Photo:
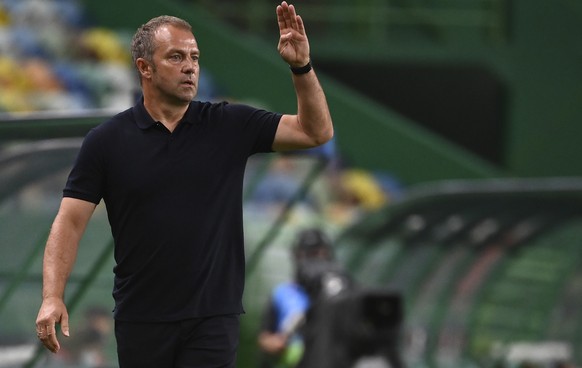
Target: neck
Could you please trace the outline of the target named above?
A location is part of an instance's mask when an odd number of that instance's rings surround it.
[[[189,103],[183,102],[179,104],[173,104],[166,102],[159,98],[155,99],[144,94],[144,107],[153,119],[160,122],[171,132],[175,129],[188,109]]]

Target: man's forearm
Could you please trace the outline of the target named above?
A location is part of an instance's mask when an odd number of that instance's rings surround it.
[[[96,205],[92,203],[72,198],[63,198],[59,211],[52,225],[45,250],[43,265],[43,298],[54,297],[63,298],[66,283],[75,263],[79,243]]]
[[[310,47],[302,18],[296,13],[295,6],[284,1],[277,7],[277,18],[280,36],[277,48],[282,58],[291,68],[293,82],[297,98],[297,115],[283,115],[279,123],[273,146],[274,151],[283,151],[316,147],[329,141],[333,136],[333,126],[326,98],[321,85],[310,63]]]
[[[80,237],[72,230],[67,228],[65,224],[59,222],[58,218],[54,222],[45,250],[43,264],[43,288],[42,295],[43,299],[54,297],[63,299],[66,284],[75,262],[76,258],[79,240]]]
[[[298,75],[293,74],[293,81],[297,97],[297,114],[299,123],[306,134],[315,139],[317,146],[330,140],[333,136],[333,125],[326,97],[322,87],[313,69],[310,72]]]

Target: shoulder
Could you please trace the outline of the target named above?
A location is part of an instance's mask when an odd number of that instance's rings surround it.
[[[126,122],[134,121],[133,108],[129,108],[117,114],[106,119],[92,130],[107,130],[114,129],[118,127],[119,123]]]
[[[227,101],[213,102],[204,102],[192,101],[190,111],[197,112],[203,115],[210,114],[218,114],[236,117],[250,116],[258,112],[270,114],[276,114],[266,110],[263,108],[252,106],[248,104]]]
[[[248,109],[252,109],[252,107],[246,105],[240,104],[235,104],[228,101],[212,102],[205,102],[193,101],[190,106],[190,111],[200,113],[201,115],[214,114],[230,114],[239,112],[244,111]]]
[[[90,134],[95,135],[104,135],[111,134],[122,127],[125,123],[134,122],[135,120],[133,113],[132,108],[129,108],[105,120],[101,123],[91,129]]]
[[[89,130],[84,139],[84,146],[92,146],[96,148],[106,145],[111,146],[113,142],[115,142],[116,138],[120,136],[120,131],[129,126],[135,126],[132,109],[130,108],[111,117]]]

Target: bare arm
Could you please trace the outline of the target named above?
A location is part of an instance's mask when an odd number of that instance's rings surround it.
[[[307,73],[292,76],[297,98],[297,115],[283,115],[280,122],[275,138],[273,149],[277,151],[316,147],[329,141],[333,136],[333,125],[325,94],[313,69]],[[277,16],[280,34],[278,49],[283,60],[293,67],[302,67],[310,62],[310,48],[302,19],[296,14],[294,6],[283,1],[277,8]]]
[[[71,198],[63,198],[59,211],[53,223],[46,245],[43,264],[43,279],[42,304],[38,314],[36,322],[37,334],[45,346],[51,351],[56,353],[60,348],[56,335],[56,323],[61,324],[62,331],[65,336],[69,336],[68,313],[64,301],[64,293],[66,284],[75,262],[79,242],[94,211],[96,205],[90,202]]]

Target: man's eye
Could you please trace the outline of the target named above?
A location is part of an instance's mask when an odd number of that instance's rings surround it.
[[[179,55],[178,54],[170,56],[170,60],[175,61],[181,61],[182,57]]]

